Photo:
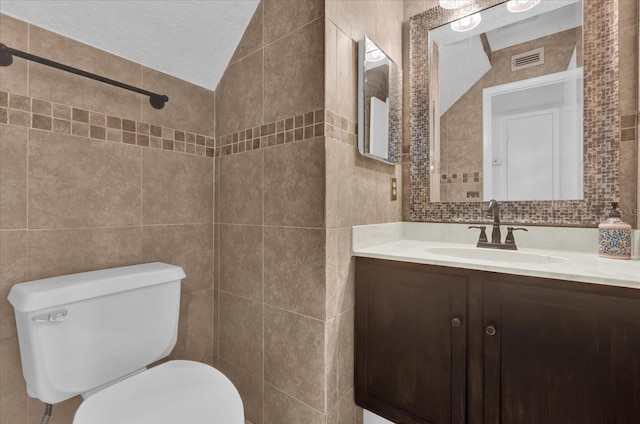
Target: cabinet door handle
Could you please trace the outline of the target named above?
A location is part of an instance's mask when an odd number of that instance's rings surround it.
[[[456,316],[452,319],[451,323],[454,328],[458,328],[460,327],[462,323],[462,319],[461,318]]]
[[[493,324],[489,324],[486,328],[485,330],[486,334],[490,336],[494,336],[497,332],[496,328]]]

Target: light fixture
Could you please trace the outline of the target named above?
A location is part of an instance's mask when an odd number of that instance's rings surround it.
[[[441,8],[446,9],[456,9],[461,7],[470,2],[472,0],[439,0],[439,4]]]
[[[522,12],[529,10],[539,4],[541,0],[509,0],[507,3],[507,7],[508,11],[515,13]]]
[[[384,58],[385,54],[378,48],[374,48],[366,53],[366,60],[369,62],[375,62],[380,60]]]
[[[475,13],[475,14],[464,17],[458,20],[451,23],[451,30],[458,32],[463,32],[468,31],[476,27],[480,24],[481,20],[481,13]]]

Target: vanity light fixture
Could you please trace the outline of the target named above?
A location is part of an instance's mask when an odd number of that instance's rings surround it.
[[[475,13],[475,14],[464,17],[458,20],[451,23],[451,30],[458,32],[463,32],[468,31],[476,27],[480,24],[481,20],[481,13]]]
[[[439,4],[441,8],[446,9],[456,9],[461,7],[470,2],[472,0],[439,0]]]
[[[516,13],[523,12],[531,9],[540,3],[541,0],[509,0],[507,3],[507,8],[509,12]]]

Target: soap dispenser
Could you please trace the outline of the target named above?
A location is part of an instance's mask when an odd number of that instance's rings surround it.
[[[631,259],[632,250],[631,233],[631,225],[622,221],[617,202],[613,202],[611,211],[607,219],[599,225],[599,255],[602,257],[618,259]]]

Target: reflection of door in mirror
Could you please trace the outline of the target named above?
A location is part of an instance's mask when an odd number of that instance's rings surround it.
[[[481,12],[482,18],[479,25],[467,32],[458,32],[445,25],[430,31],[430,105],[432,134],[430,140],[431,201],[456,202],[480,201],[495,198],[499,200],[550,200],[583,199],[582,68],[582,5],[580,0],[544,1],[525,13],[512,13],[502,4]]]
[[[488,88],[483,90],[483,139],[484,200],[495,199],[505,201],[579,199],[583,198],[583,183],[582,160],[583,156],[582,111],[575,106],[582,103],[582,77],[580,68]]]

